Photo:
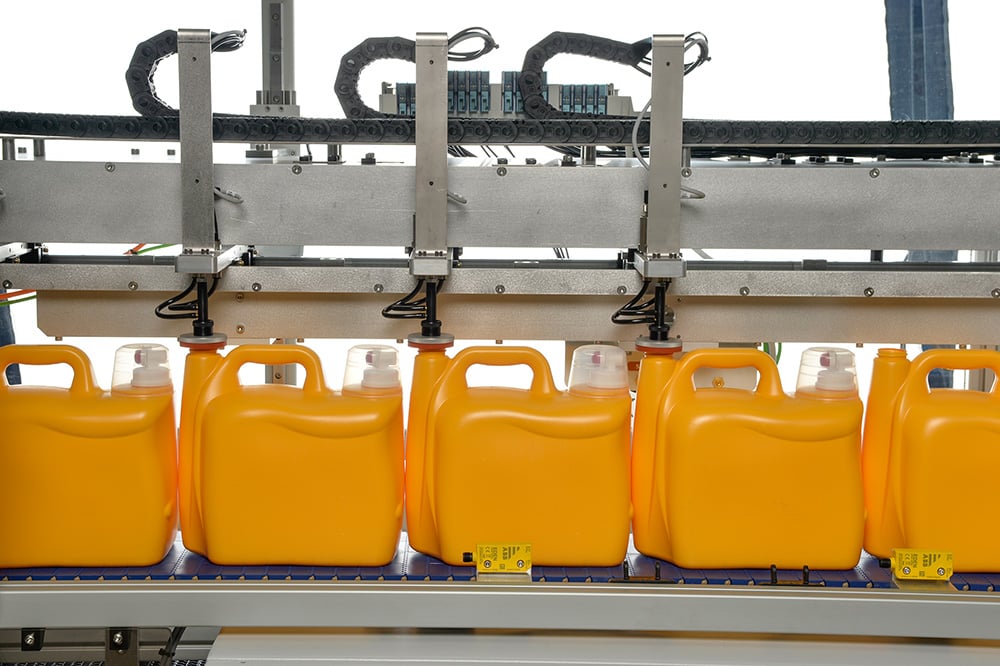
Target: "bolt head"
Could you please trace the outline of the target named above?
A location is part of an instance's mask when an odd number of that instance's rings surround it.
[[[874,295],[875,291],[872,287],[866,287],[863,292],[865,297],[871,297]]]
[[[742,286],[739,290],[739,294],[742,296],[748,296],[750,293],[750,289],[746,286]]]
[[[119,645],[123,644],[124,640],[124,635],[120,632],[116,632],[112,634],[111,640],[114,645]]]
[[[241,335],[245,333],[246,329],[244,325],[240,324],[236,326],[236,332]]]
[[[524,560],[517,560],[516,564],[518,568],[522,568],[526,565],[525,564]]]
[[[116,167],[117,166],[113,163],[109,162],[105,164],[105,170],[110,173],[111,172],[115,171]]]
[[[376,283],[373,287],[373,291],[376,293],[382,293],[384,290],[384,286],[380,283]]]
[[[2,285],[4,289],[10,289],[13,285],[11,281],[9,280],[3,280]]]
[[[293,165],[291,170],[293,174],[297,175],[302,173],[302,167],[299,165]]]
[[[238,302],[243,302],[245,298],[245,296],[242,292],[235,294],[235,300]]]
[[[681,175],[685,178],[689,178],[692,174],[692,170],[688,167],[684,167],[681,171]]]
[[[911,571],[910,567],[904,567],[902,570],[903,574],[908,575],[912,572]]]
[[[260,283],[256,282],[251,285],[251,287],[252,291],[256,292],[260,292],[262,290],[262,286]]]
[[[130,291],[134,291],[137,290],[139,285],[134,281],[130,281],[127,286]]]
[[[995,298],[1000,298],[1000,288],[994,288],[991,293],[992,297]],[[5,282],[5,286],[7,286],[6,281]]]
[[[872,168],[869,172],[869,176],[874,179],[874,178],[878,178],[880,175],[880,169],[878,168]]]
[[[36,641],[35,634],[33,633],[29,633],[24,636],[24,644],[28,646],[34,645]]]
[[[504,285],[500,284],[502,285],[496,285],[495,289],[495,293],[500,294],[504,294],[506,290]]]
[[[487,560],[489,559],[483,561],[483,567],[488,569],[489,568],[493,565],[492,564],[491,560]]]
[[[624,285],[619,285],[616,290],[617,294],[619,295],[623,295],[627,294],[627,287]]]
[[[504,166],[499,166],[496,171],[497,175],[501,177],[502,177],[506,176],[508,171],[506,167]]]

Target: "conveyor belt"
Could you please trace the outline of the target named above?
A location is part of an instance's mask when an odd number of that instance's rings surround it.
[[[394,560],[385,567],[217,566],[201,556],[186,550],[178,541],[163,561],[151,567],[60,568],[0,569],[0,582],[41,581],[228,581],[404,581],[459,582],[475,580],[475,567],[454,567],[410,549],[404,533]],[[725,585],[742,586],[771,584],[771,572],[766,569],[702,570],[684,569],[662,560],[659,564],[661,582],[685,585]],[[864,554],[856,568],[842,571],[810,570],[810,584],[828,587],[865,588],[890,588],[890,572],[879,567],[876,558]],[[596,567],[582,568],[534,566],[531,577],[537,582],[604,583],[623,581],[623,567]],[[625,560],[629,575],[629,582],[635,584],[653,584],[657,561],[630,549]],[[951,579],[957,590],[1000,591],[1000,573],[994,574],[957,574]],[[798,570],[778,570],[779,584],[801,581],[802,572]]]

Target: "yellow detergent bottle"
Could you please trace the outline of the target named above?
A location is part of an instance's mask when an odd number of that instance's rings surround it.
[[[654,475],[656,452],[656,427],[662,403],[662,396],[676,365],[675,355],[680,348],[649,348],[644,350],[644,356],[640,363],[636,394],[631,459],[631,497],[634,512],[632,530],[635,547],[642,552],[653,553],[669,552],[669,535],[666,529],[666,507],[659,502]]]
[[[629,492],[629,429],[631,400],[628,391],[625,353],[617,347],[590,344],[575,351],[568,392],[557,391],[545,356],[528,347],[471,347],[457,354],[438,379],[429,397],[422,459],[410,458],[409,492],[425,495],[420,519],[432,524],[434,543],[420,543],[421,550],[455,566],[463,563],[463,554],[487,543],[530,543],[533,564],[565,566],[610,566],[620,564],[626,552],[631,514]],[[527,365],[533,373],[531,388],[468,387],[466,373],[472,365]]]
[[[181,534],[185,548],[203,555],[207,550],[200,511],[196,505],[194,477],[193,471],[194,465],[193,453],[195,440],[194,421],[198,403],[210,377],[216,370],[224,357],[219,353],[225,345],[224,341],[199,343],[182,341],[181,345],[189,350],[186,358],[182,394],[179,431],[178,476]],[[205,395],[203,399],[208,400],[215,396]]]
[[[426,553],[435,553],[439,551],[436,528],[431,515],[431,499],[427,494],[424,479],[425,444],[429,404],[435,385],[452,361],[445,352],[453,343],[409,343],[419,350],[415,358],[407,422],[405,487],[406,517],[408,543],[415,550]]]
[[[1000,537],[992,527],[1000,496],[994,473],[1000,463],[1000,397],[995,388],[989,392],[955,389],[928,389],[927,375],[936,368],[971,370],[985,368],[1000,374],[1000,351],[939,349],[923,352],[913,362],[893,402],[888,468],[886,512],[894,506],[899,531],[890,530],[875,547],[883,546],[951,551],[955,571],[1000,571]],[[961,461],[962,475],[947,473],[949,461]],[[882,524],[890,523],[892,516],[886,515]]]
[[[655,549],[642,552],[691,568],[730,568],[803,567],[838,569],[853,567],[859,560],[863,533],[863,500],[860,463],[861,404],[857,392],[852,353],[838,348],[815,348],[805,351],[795,397],[783,394],[776,364],[768,355],[753,349],[706,349],[689,352],[677,365],[662,397],[653,470],[636,470],[636,475],[652,473],[655,501],[666,508],[666,523]],[[754,367],[760,376],[756,390],[694,387],[692,376],[701,367],[722,368]]]
[[[173,395],[166,349],[158,345],[129,345],[118,350],[112,390],[107,392],[98,387],[90,360],[80,349],[65,345],[13,345],[0,348],[0,421],[5,429],[0,445],[0,484],[7,500],[0,502],[0,567],[83,566],[145,566],[161,561],[173,542],[177,527],[176,442]],[[68,364],[75,373],[69,389],[34,386],[9,386],[3,371],[13,363],[32,365]]]
[[[196,507],[200,510],[206,545],[205,555],[217,564],[282,564],[328,566],[381,566],[393,560],[401,530],[403,506],[403,441],[402,396],[394,348],[380,345],[361,345],[351,349],[342,393],[326,388],[319,357],[306,347],[246,345],[232,350],[210,377],[197,404],[194,420],[193,471]],[[242,386],[237,373],[245,363],[299,364],[306,370],[303,389],[282,385]]]
[[[865,550],[874,555],[885,558],[890,557],[893,549],[904,545],[894,497],[888,491],[889,459],[894,407],[897,394],[909,372],[911,365],[902,349],[884,348],[879,350],[873,364],[873,370],[864,423],[862,454],[862,464],[866,514],[864,544]]]

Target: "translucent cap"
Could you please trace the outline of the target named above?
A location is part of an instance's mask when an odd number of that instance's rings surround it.
[[[134,388],[151,388],[168,387],[172,385],[169,363],[169,352],[164,346],[157,344],[130,344],[119,348],[116,353],[112,384],[113,387],[130,386]]]
[[[625,351],[618,347],[610,345],[584,345],[574,351],[570,372],[569,383],[570,390],[576,388],[623,389],[629,386],[627,370],[627,359]]]
[[[359,386],[367,388],[394,388],[400,386],[400,380],[396,348],[385,345],[356,345],[349,350],[343,386]]]
[[[835,347],[812,347],[803,352],[800,365],[796,390],[819,391],[852,395],[858,393],[854,354],[846,349]]]

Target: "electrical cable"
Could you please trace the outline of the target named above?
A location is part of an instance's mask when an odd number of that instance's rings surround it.
[[[426,299],[424,298],[413,300],[418,294],[422,292],[425,284],[425,279],[422,278],[417,281],[415,288],[405,296],[382,309],[381,313],[383,317],[391,319],[420,319],[424,318],[426,311]]]
[[[466,62],[475,60],[500,47],[489,31],[481,27],[470,27],[460,31],[448,39],[448,61]],[[471,39],[481,39],[483,43],[479,50],[469,51],[455,51],[454,48],[460,44]]]
[[[130,255],[137,254],[146,244],[144,243],[139,243],[122,254]]]
[[[158,250],[167,248],[172,247],[177,244],[159,244],[161,245],[156,245],[145,247],[137,251],[133,252],[133,254],[140,255],[144,254]]]
[[[244,43],[246,34],[246,30],[231,30],[218,33],[213,33],[211,39],[211,50],[214,52],[232,52],[242,47]]]
[[[29,289],[20,290],[4,293],[0,293],[0,300],[4,300],[8,299],[15,298],[26,295],[35,293],[35,290]]]
[[[171,666],[175,654],[180,641],[186,629],[185,627],[174,627],[171,631],[165,646],[158,651],[161,658],[159,661],[159,666]]]
[[[178,302],[192,292],[196,287],[199,279],[195,277],[184,291],[168,299],[154,308],[154,314],[158,317],[164,319],[196,319],[198,316],[197,310],[198,304],[196,299],[181,303]],[[212,285],[208,292],[207,296],[209,297],[214,294],[219,283],[219,279],[216,275],[213,279]],[[171,312],[163,312],[168,309]]]
[[[11,300],[0,300],[0,307],[8,307],[13,305],[30,301],[36,299],[38,295],[34,295],[28,297]]]
[[[613,314],[611,318],[612,323],[625,325],[634,324],[656,324],[655,309],[655,296],[649,297],[646,301],[640,302],[645,296],[651,284],[651,280],[644,280],[642,286],[638,292],[632,299]]]

